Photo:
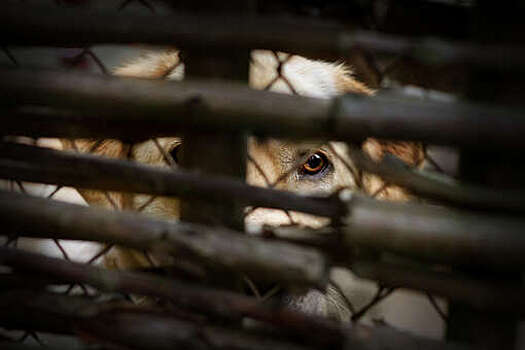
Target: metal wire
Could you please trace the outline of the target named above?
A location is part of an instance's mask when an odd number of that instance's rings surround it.
[[[331,282],[343,297],[352,315],[352,321],[357,322],[372,308],[391,294],[395,289],[378,286],[375,296],[365,306],[358,310],[353,306],[352,301],[348,299],[343,290],[333,281]],[[62,63],[70,68],[79,68],[83,62],[88,59],[96,65],[101,74],[108,75],[109,70],[101,57],[94,52],[92,47],[84,47],[78,53],[64,61]],[[269,90],[278,82],[282,80],[292,93],[296,95],[298,90],[293,83],[285,74],[285,66],[293,59],[294,55],[288,54],[280,54],[274,51],[272,53],[277,62],[276,71],[277,75],[262,89]],[[248,154],[247,162],[252,163],[257,172],[261,175],[267,187],[273,188],[280,184],[300,169],[303,164],[304,160],[285,173],[279,175],[275,181],[271,181],[263,166],[259,164],[254,156]],[[329,149],[346,166],[354,181],[358,190],[367,193],[363,180],[363,172],[351,164],[344,155],[339,154],[329,142],[328,144]],[[261,302],[266,301],[283,287],[275,286],[265,294],[262,293],[254,282],[245,275],[243,280]],[[158,139],[152,139],[153,144],[161,154],[165,165],[176,171],[177,163],[170,154],[161,144]],[[124,0],[118,6],[119,11],[125,9],[132,3],[138,3],[152,12],[156,12],[154,5],[146,0]],[[91,264],[102,258],[112,249],[113,245],[106,245],[88,260],[85,264]],[[2,51],[15,66],[20,66],[20,62],[9,47],[1,47]],[[372,197],[378,197],[394,185],[384,182],[381,186],[368,194]],[[441,166],[428,153],[425,146],[424,151],[424,158],[439,172],[444,172]],[[103,191],[105,197],[114,210],[123,210],[108,191]],[[65,248],[58,239],[52,239],[65,260],[70,260],[70,256]],[[40,345],[44,345],[37,334],[28,329],[19,340],[23,341],[29,337],[34,338]],[[141,213],[152,204],[158,197],[152,195],[148,200],[134,210]],[[428,294],[428,299],[442,318],[446,323],[446,314],[440,309],[432,295]],[[104,140],[96,140],[86,152],[96,154]],[[135,161],[133,154],[135,144],[129,144],[126,157],[130,161]],[[152,267],[157,267],[149,251],[143,251],[144,256]],[[184,62],[180,60],[164,74],[163,78],[168,78],[173,71]],[[16,245],[18,237],[12,234],[8,239],[4,246]],[[288,210],[282,210],[289,220],[289,224],[294,225],[298,224]],[[396,60],[386,69],[382,71],[386,75],[396,70]],[[46,198],[52,199],[63,187],[58,185]],[[10,185],[16,184],[21,192],[26,193],[28,192],[22,182],[16,181]],[[248,209],[245,213],[245,218],[259,208],[255,207]],[[70,284],[65,293],[69,294],[77,284]],[[89,295],[87,288],[82,284],[77,285],[83,290],[85,295]],[[77,152],[82,152],[73,140],[73,149]],[[60,6],[62,2],[57,0],[56,4]],[[252,64],[259,64],[258,62],[252,60]],[[377,71],[381,71],[378,67],[375,67]],[[133,300],[127,294],[128,299]]]

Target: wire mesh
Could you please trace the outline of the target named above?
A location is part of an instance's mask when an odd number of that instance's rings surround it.
[[[381,179],[377,176],[368,174],[354,165],[349,154],[340,154],[331,142],[325,145],[334,156],[338,158],[352,176],[355,185],[346,189],[361,192],[373,198],[389,200],[392,192],[406,192],[397,186]],[[108,75],[111,70],[104,62],[104,58],[97,54],[92,46],[68,51],[67,55],[61,54],[59,62],[64,69],[84,70],[93,65],[100,74]],[[375,294],[358,308],[342,287],[332,280],[333,287],[343,300],[350,313],[350,321],[357,322],[372,309],[393,294],[397,289],[376,285]],[[310,155],[303,156],[295,166],[275,177],[267,174],[264,166],[260,164],[256,156],[248,153],[247,160],[264,180],[264,187],[284,189],[282,185],[301,170]],[[271,52],[275,62],[275,75],[266,86],[262,87],[263,90],[271,90],[278,83],[285,85],[289,93],[297,94],[301,89],[294,86],[294,82],[286,75],[286,67],[295,56],[291,54]],[[408,145],[416,149],[412,158],[406,163],[413,168],[431,167],[434,171],[444,174],[445,172],[440,164],[429,151],[427,145],[413,144]],[[159,198],[153,195],[137,206],[123,208],[115,198],[116,194],[106,191],[101,191],[113,210],[133,209],[139,212],[146,212]],[[274,286],[264,291],[247,276],[243,276],[245,287],[263,303],[279,292],[282,286]],[[170,149],[165,146],[161,140],[156,138],[143,142],[150,142],[160,154],[165,167],[169,167],[176,171],[178,167]],[[137,4],[154,13],[156,12],[154,5],[146,0],[124,0],[117,6],[119,11],[123,10],[133,3]],[[109,244],[102,247],[85,262],[89,265],[101,262],[114,246]],[[447,315],[434,295],[426,293],[425,297],[438,316],[446,323]],[[105,140],[93,140],[89,149],[81,151],[74,140],[71,142],[73,151],[96,154]],[[15,66],[22,66],[21,60],[17,59],[16,50],[2,46],[2,51],[8,60]],[[71,255],[59,239],[52,239],[64,260],[71,261]],[[72,293],[75,287],[79,288],[84,295],[90,296],[90,290],[83,284],[69,284],[64,293],[67,295]],[[127,149],[125,158],[129,161],[136,161],[135,156],[136,144],[130,143],[123,146]],[[395,62],[383,69],[372,67],[381,73],[381,81],[387,80],[388,74],[396,70]],[[22,342],[29,337],[34,338],[38,344],[44,345],[37,333],[31,330],[27,330],[18,340]],[[10,181],[8,185],[10,190],[27,193],[24,182]],[[155,268],[159,266],[150,252],[142,251],[145,260],[149,265],[144,268]],[[288,221],[286,225],[301,225],[301,221],[294,218],[294,213],[287,210],[282,210]],[[18,241],[16,234],[10,234],[3,246],[16,248]],[[161,77],[166,79],[184,62],[180,59]],[[45,198],[52,199],[63,190],[63,186],[56,186]],[[385,153],[394,148],[391,143],[371,140],[380,144]],[[260,208],[252,207],[245,210],[245,219]],[[362,145],[347,145],[355,152],[363,152]],[[56,4],[61,6],[69,2],[56,0]],[[252,58],[252,65],[261,64]],[[39,140],[32,140],[33,144],[38,144]],[[127,300],[136,300],[127,295]],[[337,188],[338,192],[346,188]]]

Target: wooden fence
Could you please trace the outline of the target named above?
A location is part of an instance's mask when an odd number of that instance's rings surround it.
[[[513,348],[518,340],[517,326],[525,311],[522,274],[525,263],[525,197],[524,174],[525,123],[520,80],[525,71],[525,52],[518,34],[523,23],[513,15],[523,10],[517,2],[499,7],[485,1],[403,1],[395,4],[381,1],[300,1],[284,2],[230,1],[63,1],[10,1],[0,5],[0,46],[8,64],[0,65],[0,111],[3,121],[0,148],[0,176],[23,193],[27,182],[57,186],[45,199],[22,193],[0,192],[0,215],[6,244],[0,250],[0,327],[23,332],[0,340],[1,348],[32,349],[22,341],[48,332],[82,340],[78,348],[170,349],[175,346],[194,349],[399,349]],[[385,186],[372,195],[344,189],[327,197],[301,195],[275,189],[282,179],[261,188],[245,184],[246,161],[257,162],[246,153],[247,135],[337,141],[355,145],[371,137],[453,147],[460,156],[455,178],[444,172],[428,150],[424,156],[434,170],[412,168],[393,156],[374,161],[358,147],[350,147],[351,173],[372,173],[382,178]],[[356,74],[373,87],[386,86],[390,80],[456,95],[455,101],[415,98],[397,86],[372,96],[347,95],[326,100],[250,89],[247,85],[251,49],[281,51],[313,58],[354,61]],[[359,310],[348,301],[353,323],[343,324],[293,310],[265,297],[257,285],[279,284],[280,288],[327,288],[331,267],[349,267],[357,276],[377,282],[377,295]],[[107,75],[108,69],[93,48],[96,44],[140,44],[175,46],[182,51],[187,82],[124,79]],[[446,322],[446,341],[437,341],[387,328],[360,325],[358,319],[399,287],[424,292]],[[111,204],[114,192],[137,193],[150,196],[147,204],[164,195],[181,198],[181,222],[154,219],[138,213],[87,207],[49,200],[65,186],[102,191]],[[248,208],[282,208],[293,223],[289,210],[329,218],[333,224],[320,230],[293,226],[268,228],[263,237],[245,236],[243,224]],[[17,50],[38,47],[81,47],[68,62],[75,65],[89,57],[103,74],[31,68],[17,58]],[[39,138],[66,138],[119,139],[128,150],[128,159],[111,159],[84,153],[59,151],[37,146]],[[153,167],[132,161],[133,147],[146,140],[153,140],[169,166],[174,160],[160,148],[158,137],[185,136],[183,168]],[[137,271],[111,270],[91,265],[117,244],[142,253],[151,266]],[[64,260],[17,249],[18,237],[50,238],[62,252]],[[87,263],[72,262],[61,240],[97,241],[105,244]],[[380,201],[374,197],[393,184],[405,188],[420,199],[409,204]],[[175,266],[158,266],[150,260],[155,253],[180,255]],[[450,16],[453,31],[432,17],[437,14]],[[281,68],[287,63],[277,54],[277,78],[287,81]],[[448,313],[440,309],[433,296],[448,300]],[[134,303],[139,295],[156,301],[145,306]],[[72,346],[51,342],[47,347],[66,350]],[[206,158],[210,143],[216,149]],[[253,296],[240,292],[248,288]]]

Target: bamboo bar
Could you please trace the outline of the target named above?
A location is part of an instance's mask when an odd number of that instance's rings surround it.
[[[268,49],[324,58],[339,59],[355,48],[404,56],[429,64],[472,63],[492,68],[505,69],[510,67],[525,70],[525,50],[518,47],[498,45],[476,45],[469,43],[454,43],[432,38],[419,39],[380,34],[368,31],[350,31],[342,24],[293,18],[281,18],[258,16],[241,16],[230,14],[211,15],[201,14],[175,14],[168,16],[153,14],[134,15],[117,13],[39,6],[10,5],[4,4],[0,13],[0,41],[4,45],[32,45],[84,47],[95,44],[133,44],[139,42],[151,44],[176,46],[182,48],[205,48],[217,50],[240,49]]]
[[[338,201],[331,198],[311,197],[301,196],[293,193],[247,185],[246,183],[226,177],[214,175],[204,175],[179,169],[175,170],[149,166],[143,164],[114,159],[104,158],[86,154],[77,154],[12,143],[0,143],[0,178],[94,189],[121,191],[188,198],[220,202],[235,200],[244,205],[248,205],[292,210],[329,217],[339,217],[344,211]]]
[[[326,285],[327,267],[324,257],[311,248],[297,247],[288,243],[266,241],[243,235],[238,232],[222,228],[212,228],[195,224],[179,223],[150,219],[136,213],[128,212],[114,212],[12,193],[0,192],[0,216],[6,232],[16,232],[23,236],[107,242],[141,250],[161,251],[188,256],[205,264],[218,265],[240,272],[244,272],[266,281],[308,285],[322,288]]]
[[[36,330],[47,329],[52,325],[59,330],[69,333],[75,331],[95,338],[110,339],[114,342],[140,349],[171,349],[179,344],[182,348],[211,349],[284,349],[331,349],[382,350],[401,348],[408,350],[422,349],[435,350],[439,349],[452,350],[469,349],[459,344],[447,344],[434,340],[409,335],[388,327],[369,327],[357,325],[344,329],[340,328],[339,335],[344,337],[344,344],[334,342],[334,337],[325,338],[325,345],[306,343],[316,331],[304,334],[301,342],[294,346],[289,339],[281,339],[263,334],[251,333],[241,333],[231,329],[184,321],[173,316],[136,308],[124,308],[105,306],[86,299],[47,293],[27,292],[19,292],[15,294],[3,293],[0,305],[4,309],[0,319],[3,326],[14,326],[30,328]],[[28,313],[39,316],[32,319],[25,317]],[[68,305],[77,305],[77,310]]]
[[[194,286],[145,274],[107,270],[11,249],[0,248],[0,263],[28,272],[45,273],[67,282],[74,281],[87,283],[105,291],[122,291],[169,298],[179,305],[198,311],[232,319],[232,317],[244,316],[260,320],[279,327],[279,334],[298,335],[311,346],[315,344],[331,345],[338,349],[344,340],[354,344],[353,349],[387,349],[391,341],[408,344],[407,349],[423,347],[427,349],[461,349],[457,345],[441,343],[400,333],[392,329],[370,328],[358,325],[346,328],[327,320],[316,318],[295,311],[260,303],[256,299],[229,292]],[[3,294],[0,300],[0,305],[4,305],[3,312],[4,322],[12,322],[16,319],[26,322],[25,326],[34,328],[55,326],[55,331],[66,331],[69,323],[63,322],[65,318],[87,319],[98,316],[99,312],[104,314],[112,311],[102,305],[91,305],[89,301],[75,297],[57,296],[26,291],[21,294],[18,289],[17,293]],[[25,311],[37,311],[40,318],[28,320]],[[45,319],[48,312],[53,314],[53,319]]]
[[[310,334],[312,339],[319,343],[341,343],[341,330],[336,323],[306,315],[293,310],[270,304],[261,303],[257,299],[240,294],[182,282],[177,280],[158,277],[151,274],[111,270],[67,261],[12,249],[0,248],[0,263],[28,273],[44,274],[64,283],[84,283],[92,286],[103,292],[123,292],[156,297],[167,298],[183,308],[221,317],[227,320],[237,320],[243,317],[249,317],[279,327],[285,332],[301,335]],[[73,310],[82,309],[72,306]]]
[[[510,148],[514,150],[525,148],[525,122],[523,109],[461,102],[424,101],[380,94],[373,97],[350,95],[330,100],[285,95],[266,91],[256,91],[235,83],[219,82],[197,82],[150,81],[82,74],[43,71],[3,70],[0,82],[0,93],[4,96],[2,113],[3,125],[2,134],[36,136],[141,138],[157,136],[174,136],[184,130],[227,132],[246,130],[261,135],[288,137],[307,137],[349,141],[360,141],[368,137],[424,141],[431,144],[443,144],[482,149]],[[39,105],[59,109],[57,114],[50,113],[49,109],[26,107],[22,105]]]
[[[343,226],[342,231],[346,244],[350,246],[357,245],[394,252],[432,261],[468,266],[478,265],[491,269],[505,268],[509,270],[521,270],[525,265],[525,234],[525,220],[501,215],[491,215],[481,212],[470,212],[427,205],[384,202],[354,195],[347,202],[350,214],[342,221]]]
[[[246,272],[250,271],[264,279],[301,282],[323,285],[326,266],[318,254],[308,249],[304,250],[286,244],[273,246],[268,242],[241,236],[232,231],[146,219],[127,213],[110,213],[103,210],[5,193],[1,195],[4,204],[1,213],[7,226],[34,237],[107,241],[135,248],[184,249],[204,261],[213,261],[231,267],[241,266]],[[495,269],[521,269],[525,264],[525,257],[522,253],[525,248],[525,221],[517,218],[456,210],[417,204],[405,204],[382,202],[356,196],[347,202],[349,214],[342,219],[344,241],[350,248],[356,245],[400,253],[417,258],[458,265],[475,265]],[[268,265],[267,259],[274,259],[272,265]],[[186,236],[190,232],[199,232],[193,236]],[[162,241],[164,231],[168,233]],[[86,223],[79,226],[78,222]]]
[[[178,318],[172,314],[159,312],[158,310],[129,306],[125,307],[95,302],[88,299],[41,292],[19,291],[1,294],[0,309],[0,325],[10,328],[30,328],[35,331],[48,331],[65,334],[76,334],[106,343],[139,349],[171,349],[175,348],[192,349],[220,349],[224,348],[268,350],[273,349],[306,349],[299,345],[295,345],[288,340],[274,340],[260,334],[251,334],[241,329],[232,329],[194,322]]]

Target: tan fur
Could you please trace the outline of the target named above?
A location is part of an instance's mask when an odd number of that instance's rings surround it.
[[[156,79],[169,78],[179,80],[183,78],[184,70],[184,65],[180,61],[178,52],[173,50],[160,53],[148,53],[137,59],[129,63],[118,68],[114,73],[115,75],[139,78]]]
[[[347,154],[347,145],[339,142],[322,143],[314,141],[302,142],[291,142],[283,140],[250,138],[248,145],[248,152],[252,160],[247,163],[247,183],[258,186],[266,186],[280,180],[274,187],[304,194],[329,194],[342,188],[356,188],[356,179],[344,163],[351,163]],[[328,98],[349,92],[369,95],[374,92],[353,78],[349,69],[343,65],[309,60],[299,56],[263,51],[254,51],[250,71],[250,87],[257,89],[268,89],[272,91],[291,94],[296,93],[307,96],[322,98]],[[159,79],[164,78],[179,80],[183,78],[184,68],[175,50],[163,53],[150,53],[116,70],[115,75],[142,78]],[[92,151],[97,154],[110,157],[123,158],[130,156],[139,161],[153,165],[166,166],[161,153],[151,140],[135,145],[132,149],[118,141],[108,140],[98,144],[95,150],[90,149],[97,143],[91,140],[77,140],[74,145],[69,141],[64,141],[65,148],[76,148],[82,152]],[[251,212],[245,219],[249,231],[264,225],[300,224],[311,227],[319,227],[328,224],[328,220],[310,215],[293,212],[288,215],[284,211],[260,208]],[[411,143],[388,142],[371,139],[365,142],[363,149],[378,161],[387,151],[393,153],[411,165],[419,165],[422,160],[422,148],[418,145]],[[119,209],[137,209],[147,203],[150,197],[145,195],[112,194],[110,199],[105,195],[96,191],[80,191],[87,202],[93,204],[111,208],[113,200]],[[308,156],[321,151],[330,161],[333,170],[321,178],[303,178],[297,172]],[[146,206],[143,211],[146,214],[173,220],[179,218],[179,201],[172,198],[157,198]],[[128,251],[114,250],[106,259],[106,265],[113,267],[128,267],[146,264],[144,256]],[[407,198],[406,192],[397,187],[389,186],[378,194],[379,198],[402,200]],[[384,187],[382,180],[372,175],[364,175],[363,180],[365,192],[372,193]],[[178,137],[158,140],[167,153],[182,142]],[[278,78],[277,71],[280,61],[286,61],[282,66],[282,72],[285,78]]]
[[[396,156],[406,163],[414,167],[420,167],[424,161],[424,151],[422,145],[410,142],[404,142],[400,141],[396,142],[373,139],[369,138],[363,145],[363,149],[373,160],[380,161],[387,152]],[[394,201],[401,201],[409,199],[409,194],[403,189],[398,186],[386,184],[380,177],[370,174],[364,174],[362,179],[365,190],[368,194],[373,195],[378,199]]]

